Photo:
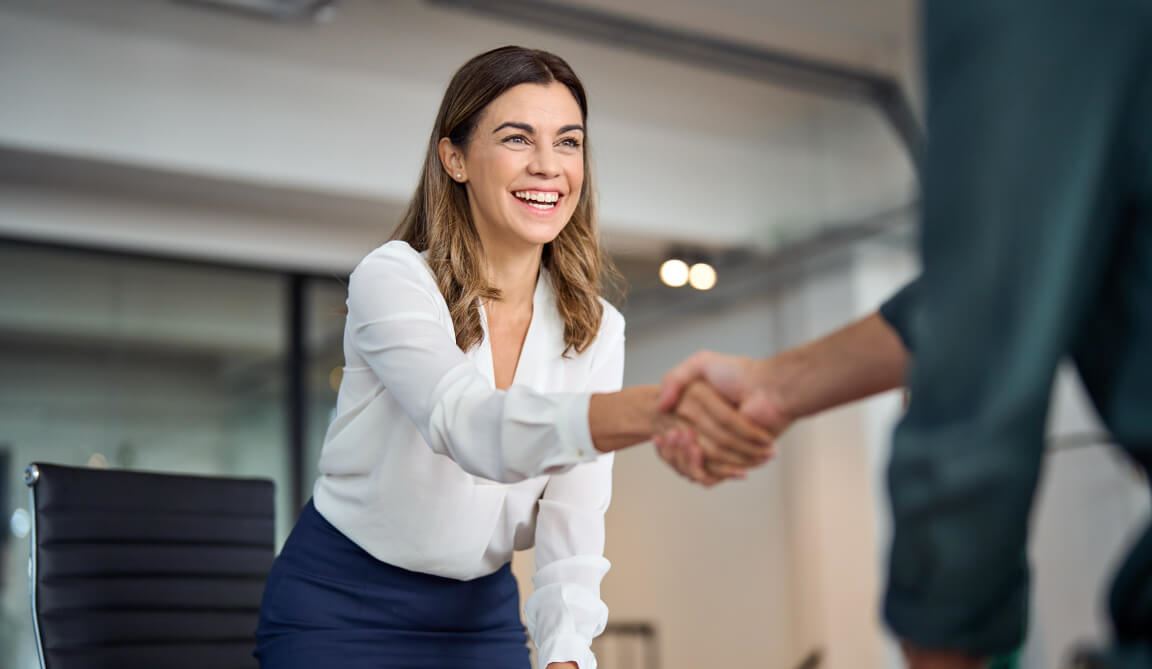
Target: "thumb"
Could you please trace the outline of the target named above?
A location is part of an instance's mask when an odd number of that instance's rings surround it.
[[[664,376],[658,401],[658,407],[660,411],[667,412],[672,411],[676,406],[685,387],[703,375],[707,364],[708,352],[701,351],[693,355],[674,368]]]
[[[738,405],[747,400],[750,392],[750,384],[747,378],[747,371],[742,358],[731,356],[714,355],[701,371],[700,376],[709,383],[716,392],[733,405]]]

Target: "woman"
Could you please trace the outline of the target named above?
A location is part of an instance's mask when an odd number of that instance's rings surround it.
[[[347,359],[335,418],[326,437],[315,490],[268,578],[258,633],[257,655],[266,669],[337,667],[527,668],[528,657],[510,560],[514,550],[536,546],[536,589],[524,612],[542,667],[594,669],[589,643],[604,627],[608,611],[599,597],[600,580],[610,566],[603,556],[604,523],[611,487],[612,450],[647,440],[671,420],[656,409],[657,387],[623,389],[624,318],[599,296],[602,266],[585,145],[587,105],[583,86],[564,60],[544,52],[508,47],[481,54],[458,70],[442,101],[416,194],[395,240],[370,253],[351,275],[344,346]],[[736,436],[715,426],[734,419],[730,408],[703,387],[694,387],[677,410],[706,439],[726,440],[760,456],[769,437],[743,421]]]

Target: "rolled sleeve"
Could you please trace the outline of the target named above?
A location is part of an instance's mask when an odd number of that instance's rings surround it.
[[[880,306],[879,311],[881,317],[896,331],[907,351],[915,351],[913,333],[916,309],[916,295],[920,281],[918,277],[907,284]]]
[[[530,634],[537,647],[538,666],[542,669],[552,662],[576,662],[581,669],[595,669],[597,663],[591,648],[592,640],[603,632],[608,616],[608,608],[600,597],[600,582],[610,568],[610,564],[603,556],[581,555],[554,562],[538,570],[534,577],[535,591],[526,604],[525,617]]]

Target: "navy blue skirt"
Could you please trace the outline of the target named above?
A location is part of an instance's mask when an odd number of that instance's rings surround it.
[[[446,669],[530,669],[526,634],[519,615],[519,592],[508,564],[492,575],[464,581],[407,571],[375,559],[327,522],[309,501],[270,572],[263,597],[255,653],[263,669]]]

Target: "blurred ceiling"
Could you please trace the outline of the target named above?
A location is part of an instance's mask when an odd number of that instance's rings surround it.
[[[705,3],[689,0],[566,0],[568,4],[616,12],[656,23],[704,33],[736,41],[776,48],[847,64],[869,67],[898,74],[898,54],[914,36],[910,32],[915,4],[910,0],[753,0],[715,0]]]
[[[280,24],[156,0],[0,0],[0,86],[11,93],[0,111],[0,235],[93,243],[145,251],[169,251],[317,270],[343,269],[384,236],[410,194],[430,119],[446,79],[464,58],[494,44],[517,42],[562,52],[583,76],[593,97],[595,149],[606,241],[618,256],[652,262],[674,244],[772,253],[789,244],[902,208],[914,197],[915,185],[907,153],[882,116],[861,101],[845,101],[649,54],[591,43],[577,30],[538,30],[526,23],[410,0],[344,0],[329,22],[316,25]],[[561,6],[602,13],[905,81],[914,40],[912,2],[902,0],[857,3],[840,0],[722,0],[705,4],[680,0],[569,0]],[[166,202],[204,222],[199,235],[163,229],[155,219]],[[112,201],[144,202],[121,216],[85,216]],[[276,259],[263,250],[260,241],[279,222],[285,227]],[[227,237],[238,228],[255,231],[243,241]]]
[[[865,2],[846,0],[717,0],[705,3],[687,0],[481,0],[447,0],[442,3],[466,6],[551,7],[608,14],[650,25],[693,33],[739,44],[762,47],[842,65],[889,73],[898,78],[904,76],[908,51],[916,37],[913,30],[915,3],[910,0],[880,0]],[[443,0],[429,0],[436,4]]]

